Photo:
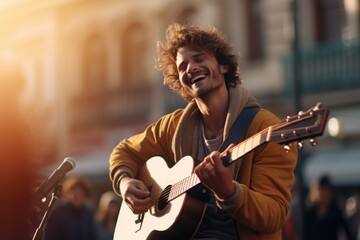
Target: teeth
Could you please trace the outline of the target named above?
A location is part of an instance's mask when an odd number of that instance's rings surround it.
[[[205,74],[202,74],[198,75],[192,79],[191,83],[193,84],[193,83],[197,82],[197,81],[202,79],[206,77],[206,75]]]

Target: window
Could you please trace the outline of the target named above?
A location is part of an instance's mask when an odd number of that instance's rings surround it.
[[[319,43],[337,41],[342,39],[342,33],[345,22],[344,0],[315,0],[314,4],[316,16],[315,22],[316,40]]]
[[[264,55],[264,50],[263,43],[264,39],[263,32],[263,20],[262,16],[264,15],[263,10],[262,4],[262,0],[246,0],[246,10],[247,16],[246,14],[247,24],[247,41],[248,45],[247,50],[247,60],[254,60],[261,59]]]
[[[83,89],[86,94],[91,94],[98,93],[104,91],[105,87],[106,79],[106,65],[105,48],[103,40],[100,35],[94,34],[88,38],[85,44],[84,51],[84,80]]]
[[[144,79],[146,75],[145,70],[146,70],[145,65],[147,60],[147,56],[146,37],[145,29],[142,25],[138,24],[132,24],[125,30],[123,35],[122,56],[122,76],[121,78],[123,86],[128,87],[137,86],[143,83]]]

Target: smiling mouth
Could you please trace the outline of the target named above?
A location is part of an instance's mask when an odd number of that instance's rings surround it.
[[[208,76],[205,74],[200,74],[191,79],[191,84],[194,84],[206,78]]]

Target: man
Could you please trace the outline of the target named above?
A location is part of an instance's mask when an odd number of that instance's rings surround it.
[[[204,30],[196,27],[173,24],[167,30],[166,43],[158,42],[158,68],[164,72],[164,83],[184,98],[189,103],[185,109],[180,109],[162,117],[143,132],[119,143],[113,151],[110,160],[110,174],[115,192],[122,196],[125,203],[135,214],[145,213],[151,206],[150,191],[141,180],[136,179],[139,170],[148,159],[154,156],[159,156],[165,159],[171,167],[184,156],[191,155],[198,163],[194,171],[203,184],[211,190],[212,194],[202,221],[192,239],[281,239],[281,229],[286,218],[291,199],[291,189],[294,178],[294,170],[296,163],[296,151],[294,147],[288,154],[284,151],[283,147],[275,143],[268,143],[247,154],[243,159],[227,167],[222,162],[218,149],[227,137],[233,123],[244,108],[255,107],[260,108],[246,131],[246,139],[269,126],[278,123],[279,119],[265,109],[261,109],[257,101],[241,85],[237,57],[231,53],[232,48],[215,28]]]
[[[45,227],[44,235],[42,239],[47,240],[98,240],[98,233],[96,227],[97,226],[95,221],[93,208],[88,205],[88,201],[90,200],[92,194],[93,188],[90,182],[87,178],[80,176],[71,176],[64,181],[63,186],[63,195],[61,200],[57,204],[51,212]]]
[[[330,240],[334,240],[341,239],[341,233],[345,234],[344,239],[351,240],[356,238],[351,232],[342,210],[338,204],[338,201],[335,196],[334,187],[330,178],[328,175],[321,176],[312,183],[309,196],[308,206],[305,212],[306,227],[305,228],[305,235],[306,239],[313,240],[323,239]]]

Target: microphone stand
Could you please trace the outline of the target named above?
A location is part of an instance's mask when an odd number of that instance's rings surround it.
[[[55,203],[61,196],[62,189],[62,185],[60,183],[54,190],[54,191],[52,194],[52,196],[50,202],[49,202],[47,210],[45,211],[41,221],[34,234],[32,240],[40,240],[42,239],[44,226],[47,220],[48,216],[48,215],[52,209]]]

